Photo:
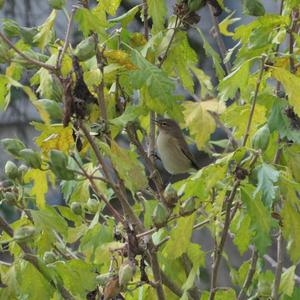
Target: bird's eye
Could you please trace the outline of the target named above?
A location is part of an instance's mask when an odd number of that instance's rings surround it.
[[[167,123],[166,122],[162,122],[163,127],[164,126],[167,126]]]

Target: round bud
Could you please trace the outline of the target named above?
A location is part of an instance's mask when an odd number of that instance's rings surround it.
[[[43,256],[43,259],[46,264],[54,263],[57,259],[56,255],[51,251],[46,251]]]
[[[159,227],[163,227],[166,223],[168,219],[169,215],[169,211],[168,210],[163,204],[159,203],[158,203],[153,212],[152,216],[152,220],[155,226],[159,228]]]
[[[82,207],[81,203],[77,202],[72,202],[70,207],[74,214],[79,215],[81,215],[83,210],[82,211]]]
[[[13,180],[17,178],[18,174],[18,169],[15,163],[11,161],[7,161],[7,162],[5,166],[5,173],[7,177]]]
[[[195,210],[195,199],[196,198],[193,197],[189,198],[182,203],[180,207],[180,215],[185,216],[192,214]]]

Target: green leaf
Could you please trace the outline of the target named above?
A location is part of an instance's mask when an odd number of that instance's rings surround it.
[[[59,215],[55,209],[55,208],[48,206],[46,208],[39,210],[30,210],[33,220],[35,225],[38,230],[44,230],[50,233],[54,230],[66,237],[67,235],[68,227],[67,223],[63,217]]]
[[[300,259],[300,253],[299,249],[300,245],[300,214],[298,209],[292,202],[292,198],[291,200],[289,196],[284,199],[284,205],[282,210],[281,215],[283,219],[283,223],[284,225],[282,229],[284,238],[288,243],[287,247],[289,255],[293,263],[298,263]]]
[[[128,123],[136,120],[139,116],[144,115],[147,113],[147,109],[144,106],[140,105],[134,105],[128,104],[126,107],[125,111],[120,116],[116,118],[111,120],[110,122],[115,125],[121,128],[125,127],[127,124]]]
[[[137,159],[137,154],[133,151],[128,150],[118,146],[116,142],[112,142],[111,149],[111,153],[112,161],[120,176],[124,181],[126,186],[132,191],[137,191],[146,187],[148,183],[143,166]]]
[[[249,215],[242,213],[241,214],[237,214],[232,223],[231,228],[231,229],[235,236],[234,237],[233,241],[235,245],[236,245],[241,255],[243,255],[248,249],[250,242],[252,234],[250,227],[251,220],[249,216]]]
[[[244,0],[244,8],[243,13],[247,15],[256,16],[261,16],[265,14],[265,10],[264,7],[260,1],[256,0]]]
[[[167,14],[167,7],[165,1],[166,0],[149,0],[147,1],[148,7],[148,12],[153,21],[153,25],[152,30],[153,34],[157,33],[164,28],[164,19]]]
[[[221,59],[219,55],[212,47],[208,42],[203,33],[197,26],[196,29],[198,32],[201,38],[203,43],[203,47],[207,56],[212,58],[213,62],[213,65],[216,71],[217,76],[220,81],[224,76],[225,73],[223,68],[221,65]]]
[[[287,109],[287,104],[285,99],[276,98],[276,99],[273,104],[271,110],[271,112],[268,119],[268,125],[271,132],[278,130],[280,135],[281,140],[282,139],[287,138],[287,139],[299,144],[300,144],[300,132],[297,127],[294,126],[292,121],[287,115],[285,111],[286,107]]]
[[[143,87],[145,85],[148,87],[150,96],[154,98],[158,98],[162,101],[164,101],[173,94],[175,86],[172,80],[169,79],[165,72],[149,62],[136,50],[132,49],[131,55],[132,61],[139,69],[139,70],[128,73],[132,81],[133,87],[138,89]]]
[[[45,278],[31,263],[23,261],[21,263],[21,267],[17,275],[19,279],[19,283],[18,292],[20,293],[21,299],[29,299],[33,300],[46,299],[51,299],[54,292],[53,288],[50,284]],[[34,288],[33,286],[34,283]]]
[[[99,34],[104,37],[105,29],[107,26],[105,11],[101,8],[97,10],[97,6],[95,9],[91,10],[85,8],[81,8],[77,9],[74,19],[78,22],[79,28],[83,33],[86,38],[88,36],[90,32],[95,32]]]
[[[256,173],[258,181],[257,187],[254,193],[254,197],[256,196],[258,192],[262,192],[262,200],[267,207],[271,208],[276,197],[276,193],[278,188],[279,187],[274,185],[278,182],[279,177],[279,173],[275,168],[268,164],[264,163],[263,164],[256,167],[254,171]]]
[[[81,240],[80,249],[82,251],[87,251],[89,250],[91,254],[91,261],[93,261],[96,250],[104,244],[108,243],[113,241],[113,230],[112,226],[108,226],[100,224],[97,224],[91,228],[89,228],[87,232],[84,235]]]
[[[194,66],[190,66],[191,71],[192,71],[198,80],[200,84],[201,87],[201,91],[200,92],[201,98],[205,98],[208,95],[213,95],[213,91],[214,89],[212,84],[211,79],[203,70]]]
[[[246,207],[246,210],[249,215],[251,219],[251,228],[254,234],[253,237],[253,241],[260,254],[265,254],[267,247],[271,245],[270,231],[273,226],[273,221],[270,213],[264,205],[259,197],[254,198],[251,196],[254,191],[254,186],[247,185],[241,188],[241,198]]]
[[[132,21],[139,10],[140,9],[140,5],[136,5],[125,13],[118,17],[110,19],[109,20],[110,23],[121,23],[122,27],[124,28]]]
[[[299,91],[297,87],[300,86],[300,77],[297,76],[293,74],[287,70],[283,68],[273,68],[272,73],[275,78],[276,79],[282,83],[288,96],[288,102],[293,106],[294,110],[299,117],[300,115],[300,98]]]
[[[286,295],[283,295],[282,300],[295,300],[300,299],[300,288],[296,287],[295,286],[293,294],[290,297]]]
[[[294,265],[289,268],[282,274],[281,279],[279,290],[282,293],[286,295],[290,296],[293,294],[295,283],[295,272],[296,266]]]
[[[46,20],[42,25],[38,27],[39,32],[34,36],[33,42],[38,44],[38,48],[39,47],[42,49],[44,49],[46,45],[48,45],[50,41],[52,38],[53,33],[52,30],[57,15],[57,11],[53,9],[51,13]]]
[[[248,120],[250,114],[251,106],[248,104],[242,105],[238,105],[234,103],[226,109],[224,113],[221,116],[221,118],[224,122],[227,127],[235,128],[234,132],[235,138],[240,138],[244,135],[246,130],[247,122],[241,122],[241,120]],[[249,135],[250,139],[248,139],[248,144],[251,139],[254,134],[259,126],[266,122],[266,109],[263,105],[256,104],[255,109],[252,120],[252,124]]]
[[[118,8],[119,8],[121,1],[122,0],[96,0],[98,1],[101,8],[104,7],[105,11],[112,16],[116,14]]]
[[[5,138],[1,140],[1,144],[4,149],[10,154],[16,157],[19,157],[19,152],[25,148],[25,146],[23,142],[17,139]]]
[[[164,63],[163,68],[168,74],[172,74],[172,72],[179,76],[183,86],[185,88],[192,94],[194,94],[194,82],[192,76],[190,72],[190,67],[197,63],[198,59],[196,54],[189,44],[186,32],[177,32],[173,41],[172,46]]]
[[[62,279],[66,288],[75,296],[79,299],[85,299],[88,292],[92,291],[97,287],[96,278],[96,274],[94,271],[94,267],[90,264],[78,259],[74,259],[69,261],[61,262],[57,262],[53,265],[55,269]]]
[[[242,94],[244,90],[248,87],[249,73],[250,64],[249,61],[247,61],[238,67],[227,76],[221,81],[218,87],[220,100],[222,101],[226,101],[235,97],[237,91],[240,90]]]
[[[176,227],[172,229],[170,236],[170,240],[167,242],[165,247],[163,251],[163,255],[168,258],[173,260],[179,257],[184,253],[186,252],[189,247],[192,233],[193,226],[195,219],[195,213],[193,213],[193,214],[187,217],[182,218],[178,219]]]

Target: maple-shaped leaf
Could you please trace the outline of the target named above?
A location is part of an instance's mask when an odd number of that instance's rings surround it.
[[[255,172],[257,176],[258,182],[257,187],[254,193],[254,197],[256,196],[258,192],[262,192],[262,200],[267,207],[271,208],[274,201],[276,197],[276,193],[278,188],[278,186],[274,185],[278,182],[279,176],[279,172],[275,168],[268,164],[264,163],[255,168]]]
[[[188,101],[184,103],[184,112],[183,112],[185,119],[185,124],[189,129],[191,134],[195,139],[198,148],[201,149],[209,139],[211,134],[215,131],[216,127],[215,121],[209,112],[205,107],[205,102],[194,102]]]

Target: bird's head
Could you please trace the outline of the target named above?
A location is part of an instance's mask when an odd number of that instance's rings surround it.
[[[167,133],[171,133],[169,134],[175,133],[179,131],[181,131],[179,126],[176,121],[172,120],[173,119],[161,118],[163,119],[159,119],[155,120],[155,122],[160,130],[161,131]]]

